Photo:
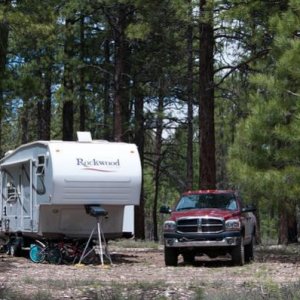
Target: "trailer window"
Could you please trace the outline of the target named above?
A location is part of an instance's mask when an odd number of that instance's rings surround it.
[[[37,183],[36,190],[37,194],[41,195],[45,194],[46,191],[44,183],[44,178],[46,162],[46,158],[45,155],[39,155],[38,158],[36,171],[37,179]]]
[[[38,159],[36,173],[38,175],[43,175],[45,170],[45,166],[46,160],[44,155],[40,155],[42,156],[38,156]]]
[[[7,200],[5,200],[9,203],[12,203],[17,201],[18,197],[18,194],[17,189],[12,183],[8,182],[7,185]]]

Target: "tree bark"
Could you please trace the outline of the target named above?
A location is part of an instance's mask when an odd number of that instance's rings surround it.
[[[135,142],[138,148],[140,156],[141,164],[143,167],[144,155],[144,115],[143,111],[144,107],[144,100],[142,94],[137,94],[135,98]],[[145,239],[145,213],[144,208],[145,208],[143,184],[143,179],[142,183],[140,199],[140,205],[135,207],[135,239]]]
[[[21,109],[20,110],[19,121],[20,119],[20,129],[21,139],[21,143],[24,144],[28,143],[30,138],[29,137],[29,129],[28,122],[30,114],[29,105],[29,99],[25,97],[23,99],[23,105]]]
[[[161,162],[162,158],[161,155],[162,143],[163,121],[162,117],[164,108],[164,82],[160,83],[159,91],[158,104],[156,120],[156,129],[155,140],[154,163],[154,197],[152,214],[153,228],[153,236],[155,241],[158,241],[157,218],[157,207],[159,192],[159,184],[160,174]]]
[[[187,138],[187,154],[186,159],[187,169],[186,190],[189,190],[193,188],[193,136],[194,132],[193,127],[193,84],[194,80],[193,71],[193,25],[190,23],[187,28],[187,51],[188,55],[187,66],[187,98],[188,96],[187,103],[188,107],[187,126],[188,126],[187,131],[188,131]],[[190,16],[192,19],[192,11],[190,11]]]
[[[63,141],[73,141],[73,120],[74,116],[73,107],[73,99],[72,99],[74,92],[74,84],[72,76],[72,70],[70,61],[73,56],[73,40],[71,31],[72,21],[67,18],[65,27],[66,29],[66,35],[64,53],[64,64],[65,62],[64,69],[64,78],[63,82],[64,86],[63,112]]]
[[[6,67],[7,56],[8,46],[8,42],[9,28],[8,23],[4,14],[4,18],[0,21],[0,157],[4,156],[3,155],[2,142],[2,126],[4,105],[4,85],[3,85],[5,77]],[[10,1],[5,1],[6,8],[9,5]]]
[[[286,198],[284,202],[280,207],[279,212],[279,223],[278,240],[278,244],[283,244],[294,243],[298,241],[298,233],[297,226],[296,209],[294,206],[292,210],[290,207],[293,206]]]
[[[51,136],[51,98],[52,94],[51,90],[52,86],[52,76],[51,67],[50,65],[46,71],[45,69],[45,75],[44,79],[41,71],[40,78],[43,78],[43,85],[44,87],[40,96],[40,100],[37,103],[37,122],[36,126],[37,130],[37,138],[40,140],[50,140]]]
[[[118,21],[116,25],[116,29],[114,30],[115,34],[115,63],[114,86],[115,90],[114,95],[114,141],[122,141],[123,132],[122,123],[122,97],[124,81],[124,72],[125,56],[124,52],[125,52],[124,46],[125,40],[125,13],[123,5],[120,4],[118,14]]]
[[[79,86],[80,107],[79,110],[80,113],[79,118],[79,127],[80,131],[85,131],[86,125],[85,127],[86,117],[86,109],[85,96],[84,75],[84,69],[82,66],[79,70],[79,81],[80,79]],[[85,47],[84,30],[84,15],[81,15],[80,20],[80,62],[83,66],[84,62]]]
[[[114,86],[114,137],[115,141],[129,141],[129,121],[131,112],[129,106],[130,72],[130,48],[126,38],[126,29],[133,14],[134,9],[131,5],[119,3],[118,6],[118,10],[117,21],[114,28],[115,40],[115,63]]]
[[[111,118],[111,111],[110,90],[110,83],[111,77],[110,75],[107,71],[104,75],[104,101],[103,112],[104,116],[103,121],[103,133],[104,139],[109,140],[112,138],[111,131],[111,127],[112,123]],[[108,39],[105,40],[104,50],[104,54],[106,70],[110,69],[109,68],[110,62],[110,43]]]
[[[45,92],[44,111],[44,132],[42,136],[44,140],[50,140],[51,138],[51,115],[52,93],[52,75],[51,66],[48,71],[48,73],[45,79]]]
[[[279,219],[278,244],[288,244],[288,219],[286,207],[282,206],[279,212]]]
[[[205,0],[200,0],[200,21],[199,28],[200,34],[199,57],[200,62],[199,63],[199,110],[200,158],[200,174],[199,178],[200,180],[199,184],[201,189],[215,189],[216,185],[216,172],[215,149],[215,138],[214,115],[214,36],[212,20],[212,9],[206,7],[207,1]]]

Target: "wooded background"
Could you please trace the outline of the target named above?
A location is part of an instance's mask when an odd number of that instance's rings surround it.
[[[21,0],[0,0],[0,154],[30,141],[55,139],[76,140],[76,131],[91,131],[93,138],[137,143],[143,166],[143,186],[140,206],[135,208],[136,238],[159,240],[161,219],[157,211],[161,204],[173,205],[181,192],[188,189],[211,188],[238,188],[246,203],[256,204],[262,239],[278,239],[278,243],[297,242],[297,228],[300,181],[299,163],[300,159],[300,0],[214,0]]]

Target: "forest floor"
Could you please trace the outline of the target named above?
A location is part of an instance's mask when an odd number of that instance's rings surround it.
[[[164,266],[163,248],[119,248],[114,246],[110,248],[113,265],[54,265],[46,263],[38,264],[32,262],[26,257],[12,257],[1,253],[0,260],[0,299],[34,299],[38,300],[49,299],[80,299],[84,300],[109,299],[256,299],[300,299],[299,291],[300,283],[300,245],[296,244],[288,247],[270,246],[256,246],[255,261],[240,267],[230,265],[230,261],[202,259],[196,261],[194,265],[185,265],[180,259],[178,267],[168,267]]]

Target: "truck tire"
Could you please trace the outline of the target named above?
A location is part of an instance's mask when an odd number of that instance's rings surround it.
[[[243,237],[241,237],[240,244],[234,247],[231,252],[232,260],[233,265],[238,266],[243,266],[245,262],[245,250],[244,246]]]
[[[173,248],[165,247],[164,250],[165,265],[168,266],[177,266],[178,262],[178,254],[177,249]]]
[[[251,261],[254,259],[254,239],[252,235],[251,240],[251,242],[247,245],[245,245],[245,262],[249,263]]]

